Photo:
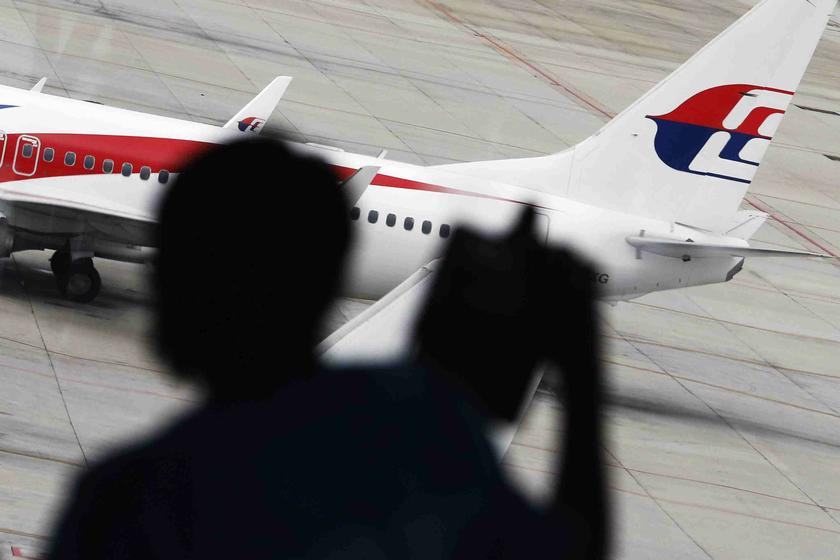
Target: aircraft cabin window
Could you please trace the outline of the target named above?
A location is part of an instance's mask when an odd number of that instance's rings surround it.
[[[378,211],[372,210],[371,210],[368,215],[368,222],[372,224],[373,224],[377,223],[379,215]]]
[[[395,214],[391,213],[389,215],[388,213],[386,220],[386,224],[389,228],[394,226],[396,222],[396,218]]]
[[[88,170],[92,170],[94,168],[96,159],[92,156],[89,155],[84,158],[84,164],[83,162],[84,169]]]
[[[102,168],[104,173],[108,174],[113,173],[115,164],[113,160],[107,159],[103,161],[103,166]]]
[[[122,172],[121,170],[122,175],[126,177],[130,177],[132,175],[133,171],[133,165],[130,163],[124,163],[122,166]]]
[[[169,182],[170,174],[171,173],[167,170],[161,170],[158,175],[158,182],[162,184],[165,184]]]
[[[423,221],[421,230],[424,234],[428,234],[431,232],[432,228],[432,224],[430,221],[426,220],[427,221]]]
[[[33,145],[28,143],[23,146],[22,151],[22,156],[25,158],[31,158],[33,154]]]
[[[359,219],[360,215],[360,208],[358,207],[353,207],[350,214],[351,220],[355,221]]]
[[[140,178],[143,180],[147,180],[150,178],[151,172],[151,168],[147,166],[142,166],[140,172]]]
[[[55,151],[53,148],[45,148],[43,156],[43,160],[48,163],[54,161]]]
[[[73,152],[67,152],[65,155],[64,163],[68,166],[74,166],[76,162],[76,154]]]
[[[450,236],[451,230],[451,226],[447,224],[443,224],[440,228],[439,233],[441,238],[447,238]]]
[[[413,230],[414,224],[414,219],[410,217],[406,217],[404,221],[404,228],[409,231]]]

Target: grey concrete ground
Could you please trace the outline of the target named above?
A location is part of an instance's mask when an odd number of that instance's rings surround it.
[[[48,75],[47,92],[212,123],[222,123],[276,74],[296,76],[273,121],[295,139],[331,144],[371,155],[386,147],[397,160],[430,163],[534,155],[557,151],[587,136],[747,10],[753,1],[609,0],[180,0],[114,1],[0,0],[0,83],[25,87]],[[840,558],[840,267],[835,260],[752,260],[732,283],[654,295],[606,309],[610,395],[608,454],[617,522],[617,558]],[[142,267],[100,262],[106,289],[94,305],[72,305],[56,297],[44,254],[19,254],[0,269],[0,540],[35,548],[49,532],[49,522],[66,491],[65,483],[85,464],[125,437],[140,434],[189,407],[197,395],[167,379],[148,346],[150,297]],[[772,212],[773,218],[756,236],[763,245],[840,253],[840,163],[825,156],[840,157],[840,116],[793,107],[784,122],[744,205]],[[548,393],[540,393],[505,460],[513,476],[537,498],[546,496],[556,457],[555,404]],[[794,104],[840,113],[840,16],[828,29]],[[364,305],[345,300],[330,319],[336,326]]]

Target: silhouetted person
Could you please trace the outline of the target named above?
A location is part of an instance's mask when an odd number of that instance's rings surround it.
[[[457,284],[463,264],[477,272],[497,265],[485,254],[475,260],[456,251],[447,260],[420,331],[420,358],[415,362],[391,367],[320,370],[313,352],[319,322],[338,285],[350,236],[347,205],[333,175],[319,162],[293,155],[283,145],[267,140],[251,140],[212,150],[185,169],[167,196],[161,211],[160,252],[156,281],[159,303],[157,335],[161,351],[179,375],[205,386],[208,401],[160,433],[115,454],[84,474],[59,524],[51,556],[56,559],[127,558],[515,558],[541,556],[575,557],[599,530],[568,489],[557,499],[557,518],[536,511],[508,486],[484,435],[490,416],[515,416],[528,382],[528,366],[546,358],[567,367],[550,341],[522,345],[524,331],[509,338],[509,354],[496,347],[493,356],[507,355],[516,380],[486,383],[510,375],[487,361],[470,362],[424,330],[442,320],[470,328],[478,320],[498,314],[497,327],[509,333],[529,317],[542,321],[531,303],[516,305],[537,295],[529,281],[521,295],[492,301],[491,291],[517,285],[524,272],[562,274],[580,269],[533,247],[529,236],[515,235],[501,244],[464,233],[455,236],[455,248],[516,252],[521,244],[529,256],[488,279],[471,305],[445,307],[472,292]],[[592,473],[577,472],[592,463],[589,456],[569,469],[582,481],[581,493],[602,502]],[[575,452],[599,445],[597,429],[579,426],[587,445],[565,444]],[[462,350],[473,353],[481,341],[467,336]],[[575,305],[590,313],[587,287]],[[593,344],[591,331],[572,344]],[[504,400],[491,396],[513,387]],[[595,367],[585,360],[571,366]]]

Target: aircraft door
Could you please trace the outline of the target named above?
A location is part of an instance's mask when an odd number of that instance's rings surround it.
[[[41,143],[38,137],[23,135],[18,138],[13,166],[13,170],[16,174],[27,177],[33,176],[37,170],[41,148]]]
[[[534,226],[534,233],[538,241],[543,244],[547,245],[549,239],[550,219],[548,215],[537,212],[535,215]]]

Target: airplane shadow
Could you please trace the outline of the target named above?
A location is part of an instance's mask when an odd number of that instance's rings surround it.
[[[634,396],[612,394],[607,397],[608,405],[613,408],[621,409],[625,411],[689,421],[717,426],[726,425],[752,433],[785,439],[791,439],[840,449],[840,438],[829,438],[817,436],[795,428],[792,424],[790,428],[785,428],[755,419],[737,418],[723,412],[717,413],[711,410],[707,413],[675,405]]]
[[[758,435],[810,443],[840,449],[840,434],[836,437],[826,437],[825,433],[817,435],[808,432],[806,428],[798,428],[795,424],[789,423],[785,427],[771,417],[764,421],[759,418],[736,417],[724,411],[718,411],[714,409],[702,410],[686,407],[660,399],[653,395],[649,397],[619,393],[613,390],[607,390],[604,401],[610,411],[631,415],[635,414],[658,417],[676,422],[686,422],[706,425],[718,428],[724,426]],[[563,391],[562,386],[544,382],[540,387],[540,393],[547,395]]]
[[[59,292],[53,275],[50,268],[12,258],[0,259],[0,297],[23,303],[35,303],[76,310],[97,316],[98,312],[116,311],[127,306],[152,308],[154,298],[149,294],[133,289],[120,286],[119,278],[102,271],[102,290],[94,301],[87,303],[78,303],[65,299]],[[138,274],[143,274],[142,269],[138,266]]]

